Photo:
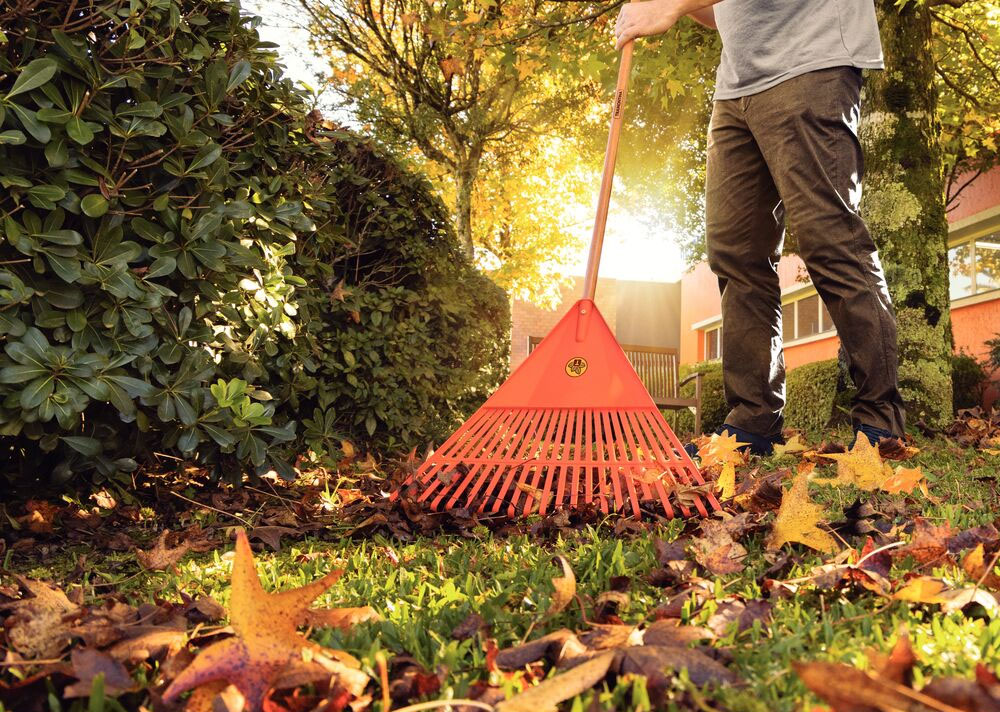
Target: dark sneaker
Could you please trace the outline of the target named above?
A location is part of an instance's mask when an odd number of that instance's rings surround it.
[[[724,424],[714,432],[719,435],[735,435],[738,442],[745,443],[739,450],[755,455],[765,456],[772,455],[774,444],[783,444],[785,440],[781,436],[770,438],[753,433],[732,425]],[[685,451],[693,458],[698,454],[698,446],[693,442],[685,445]]]
[[[855,436],[848,449],[853,449],[856,442],[858,434],[863,434],[868,440],[873,447],[877,447],[881,439],[894,439],[895,437],[890,431],[873,426],[861,424],[854,424]]]

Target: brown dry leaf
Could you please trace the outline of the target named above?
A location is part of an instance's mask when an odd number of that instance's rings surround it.
[[[547,657],[553,661],[582,654],[586,649],[574,633],[566,629],[560,629],[544,636],[517,646],[498,651],[495,656],[494,663],[499,670],[516,670]]]
[[[163,570],[175,566],[190,548],[185,540],[175,547],[168,547],[166,543],[170,531],[165,529],[158,538],[153,548],[148,551],[136,550],[136,558],[143,568],[149,570]]]
[[[849,452],[824,454],[823,457],[837,461],[837,477],[833,479],[817,479],[818,483],[835,486],[846,485],[854,485],[863,490],[876,490],[893,474],[891,468],[883,462],[877,448],[871,445],[867,437],[858,437],[853,447]]]
[[[767,541],[767,549],[778,549],[786,543],[797,542],[822,552],[834,552],[837,548],[836,542],[830,534],[819,527],[820,522],[824,520],[824,509],[809,499],[808,492],[808,469],[799,473],[793,481],[792,487],[783,496],[771,533]]]
[[[104,676],[104,688],[106,696],[115,697],[138,688],[123,665],[108,654],[91,648],[73,650],[71,656],[72,673],[79,681],[66,687],[63,695],[68,698],[89,697],[92,691],[93,679],[99,674]]]
[[[722,684],[736,684],[738,680],[737,676],[722,664],[696,649],[673,646],[647,646],[627,648],[621,652],[621,661],[616,671],[620,674],[639,674],[645,676],[652,693],[660,698],[669,685],[669,679],[674,671],[687,670],[688,676],[692,683],[701,686],[711,683]]]
[[[249,539],[256,539],[263,542],[273,550],[278,551],[282,550],[280,541],[282,536],[295,536],[301,533],[297,530],[289,527],[281,526],[257,526],[252,529],[249,534]]]
[[[306,663],[313,669],[318,665],[357,698],[362,694],[368,678],[363,672],[346,666],[334,658],[337,654],[307,640],[295,630],[308,618],[308,605],[343,573],[335,570],[319,580],[300,588],[272,594],[264,592],[254,566],[253,555],[245,532],[241,528],[237,533],[230,597],[230,620],[236,635],[203,649],[188,667],[181,672],[164,692],[163,701],[170,704],[186,691],[208,682],[223,679],[235,685],[246,698],[247,708],[251,712],[259,712],[266,692],[287,672]]]
[[[655,646],[667,646],[671,645],[685,647],[690,643],[713,638],[713,633],[709,630],[701,627],[680,625],[676,619],[666,619],[653,622],[647,626],[643,632],[642,641],[644,645]]]
[[[71,639],[70,627],[66,622],[82,610],[67,598],[62,590],[44,582],[15,576],[22,590],[32,595],[28,597],[0,604],[0,610],[9,610],[13,613],[4,621],[9,646],[26,658],[58,658]]]
[[[962,568],[969,577],[973,581],[980,585],[993,589],[1000,589],[1000,577],[993,573],[993,566],[988,567],[985,558],[985,552],[983,544],[979,543],[976,547],[965,556],[962,562]]]
[[[952,535],[952,530],[948,521],[941,525],[935,525],[921,517],[915,517],[914,522],[914,530],[909,543],[905,546],[894,550],[893,555],[897,557],[912,556],[920,565],[943,560],[949,553],[947,541]]]
[[[116,660],[124,662],[136,662],[143,661],[153,658],[159,658],[175,653],[183,648],[188,639],[186,630],[163,626],[143,629],[139,632],[133,629],[129,631],[133,636],[117,642],[106,651]]]
[[[905,468],[901,466],[897,466],[894,474],[886,479],[881,485],[882,490],[892,494],[907,493],[911,493],[915,487],[921,487],[922,490],[926,491],[926,484],[924,481],[924,474],[919,466],[915,468]]]
[[[793,662],[792,666],[803,682],[812,692],[830,704],[835,712],[859,712],[873,710],[880,712],[964,712],[959,709],[938,701],[928,696],[897,683],[882,678],[876,674],[870,674],[845,664],[822,662]]]
[[[590,689],[606,676],[616,655],[613,650],[597,654],[591,659],[525,690],[511,698],[495,705],[496,712],[539,712],[554,709],[558,704]]]
[[[370,606],[351,608],[317,609],[310,609],[306,612],[305,621],[307,625],[314,627],[329,627],[344,630],[348,629],[360,623],[370,621],[376,621],[380,619],[379,614]]]
[[[49,534],[54,533],[54,525],[56,520],[62,512],[62,507],[46,501],[30,499],[24,504],[28,514],[18,518],[18,523],[25,526],[32,532],[38,534]]]
[[[576,579],[570,564],[564,556],[558,554],[554,560],[559,563],[563,571],[563,576],[553,578],[552,582],[555,589],[550,605],[546,613],[545,618],[553,617],[566,608],[576,595]]]
[[[725,523],[712,520],[705,520],[701,526],[704,537],[692,539],[692,553],[696,561],[712,574],[718,576],[741,572],[744,567],[743,560],[747,554],[746,548],[733,540]]]

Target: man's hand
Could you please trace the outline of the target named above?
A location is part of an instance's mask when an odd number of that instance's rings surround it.
[[[615,26],[616,49],[621,49],[628,41],[638,37],[660,34],[670,29],[678,20],[680,16],[677,12],[677,3],[672,0],[647,0],[639,2],[629,2],[621,7]]]
[[[615,35],[616,49],[621,49],[626,43],[634,38],[660,34],[670,29],[684,14],[691,14],[693,19],[709,27],[715,27],[714,14],[712,6],[721,0],[647,0],[640,2],[629,2],[621,7],[615,27]]]

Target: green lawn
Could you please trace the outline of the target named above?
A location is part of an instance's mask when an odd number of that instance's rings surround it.
[[[676,521],[641,532],[616,536],[611,522],[539,536],[524,532],[499,536],[480,526],[470,536],[445,535],[403,542],[377,534],[364,538],[326,540],[329,536],[286,542],[281,552],[257,552],[258,569],[266,589],[274,590],[300,586],[337,567],[347,572],[317,603],[332,606],[374,606],[383,620],[361,624],[347,634],[327,629],[312,632],[316,642],[353,653],[375,677],[375,653],[411,655],[428,670],[446,667],[447,677],[438,697],[467,697],[472,683],[488,678],[482,637],[454,641],[450,633],[472,612],[480,614],[490,625],[489,633],[501,648],[519,643],[534,623],[531,639],[563,626],[578,631],[587,627],[576,603],[549,621],[537,622],[550,605],[557,568],[551,560],[555,552],[564,554],[576,573],[578,592],[592,615],[594,598],[608,590],[614,577],[629,577],[629,602],[617,613],[626,624],[648,621],[655,608],[686,587],[658,588],[646,580],[657,567],[654,538],[670,542],[691,532],[695,524]],[[746,684],[685,695],[692,685],[677,678],[676,700],[698,699],[709,710],[797,710],[816,701],[789,668],[792,661],[821,659],[866,667],[868,648],[887,653],[901,625],[907,625],[918,658],[915,686],[935,675],[971,676],[979,660],[994,670],[1000,661],[1000,620],[989,620],[981,610],[940,614],[938,606],[892,601],[857,586],[824,590],[807,582],[793,596],[771,598],[773,618],[769,624],[758,623],[738,634],[732,629],[711,643]],[[50,546],[48,554],[7,551],[4,568],[32,577],[56,581],[66,587],[82,585],[87,600],[116,591],[136,603],[156,596],[170,601],[204,592],[226,605],[231,561],[225,548],[206,554],[186,555],[174,572],[144,572],[131,555],[88,550],[83,541],[67,547]],[[824,503],[833,521],[860,495],[901,529],[916,515],[951,524],[955,531],[992,522],[996,516],[1000,457],[982,454],[941,439],[917,441],[922,451],[905,465],[924,468],[936,505],[919,494],[908,496],[811,486],[813,498]],[[744,572],[715,578],[713,595],[699,607],[692,598],[682,613],[684,624],[706,625],[723,598],[767,599],[764,544],[765,532],[757,532],[740,541],[749,551]],[[625,678],[615,688],[586,693],[564,709],[587,710],[594,694],[605,709],[643,709],[645,697],[642,684]],[[964,571],[952,564],[919,566],[910,558],[894,559],[890,579],[897,582],[909,572],[939,576],[956,585],[968,584]],[[832,559],[799,546],[787,547],[794,563],[775,574],[784,581],[806,576],[813,567]],[[795,462],[794,457],[757,463],[765,472]],[[64,710],[88,709],[85,699],[61,706]],[[87,554],[83,577],[73,562],[79,554]],[[237,524],[209,511],[207,518],[219,524]],[[144,525],[150,537],[161,525],[153,520]],[[860,549],[864,536],[849,542]],[[381,709],[377,691],[373,709]]]

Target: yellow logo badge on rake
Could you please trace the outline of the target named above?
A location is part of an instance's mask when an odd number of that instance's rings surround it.
[[[588,365],[587,361],[582,357],[573,357],[565,364],[565,372],[570,376],[575,378],[583,375],[587,371]]]

